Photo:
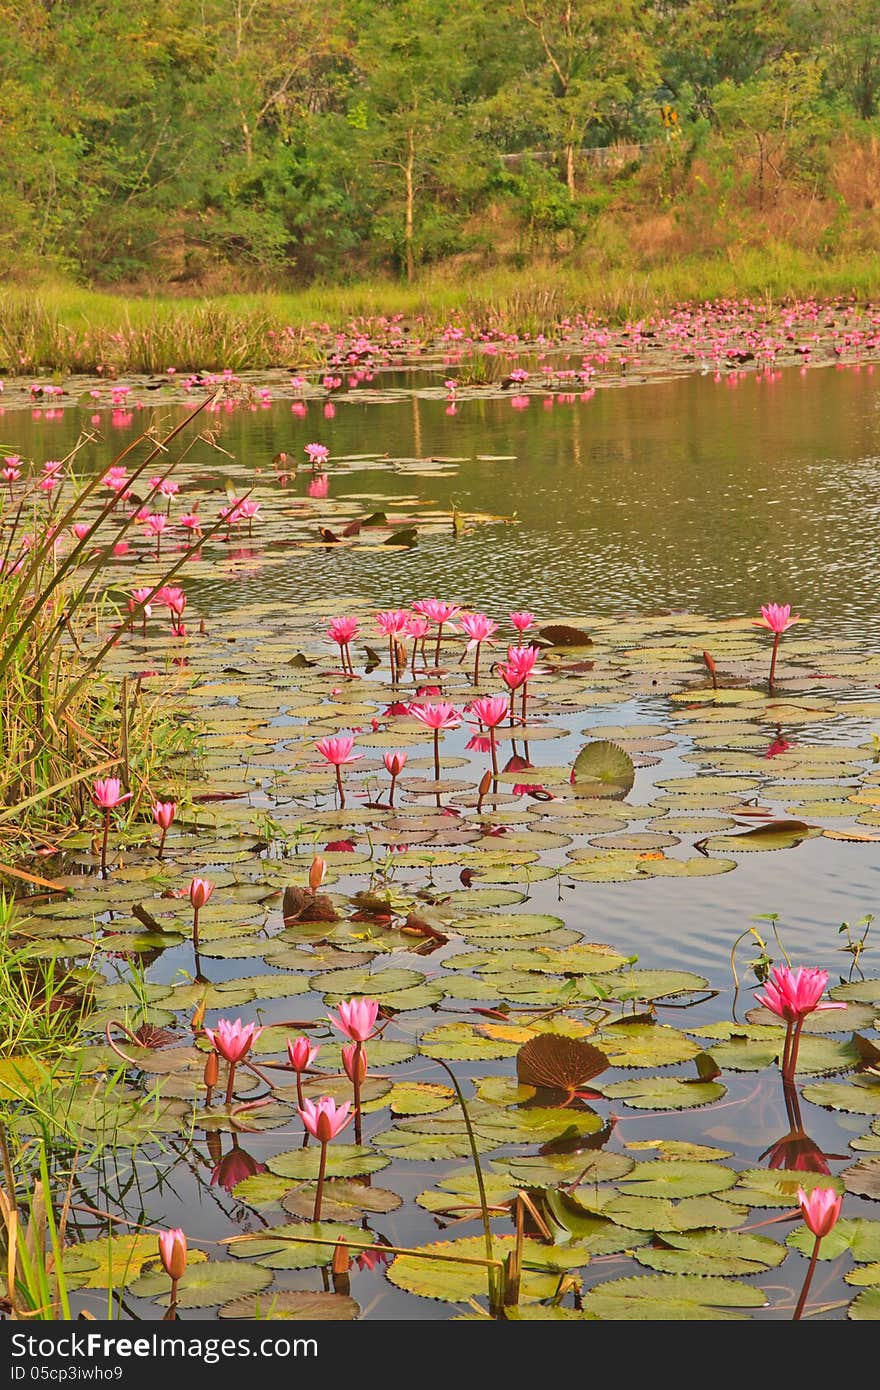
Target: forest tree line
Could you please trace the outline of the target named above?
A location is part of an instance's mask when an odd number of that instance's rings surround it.
[[[523,262],[533,255],[624,254],[663,255],[721,245],[730,228],[760,227],[767,236],[809,237],[832,250],[876,237],[872,190],[880,181],[880,0],[419,0],[152,0],[0,0],[0,272],[6,280],[53,273],[100,285],[289,284],[392,272],[412,279],[424,267],[452,258]]]

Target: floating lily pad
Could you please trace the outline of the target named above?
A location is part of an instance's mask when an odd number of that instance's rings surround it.
[[[239,1320],[300,1321],[348,1321],[357,1319],[361,1309],[354,1299],[347,1295],[323,1292],[292,1290],[282,1290],[264,1294],[256,1294],[235,1299],[221,1307],[218,1317]]]
[[[762,1290],[732,1279],[666,1274],[652,1276],[636,1276],[608,1281],[590,1290],[584,1300],[585,1310],[604,1320],[735,1320],[746,1316],[732,1309],[750,1309],[764,1306],[767,1300]]]
[[[188,1266],[178,1287],[177,1304],[183,1308],[208,1308],[248,1295],[253,1295],[267,1288],[272,1282],[273,1276],[269,1270],[228,1261],[207,1261]],[[172,1282],[161,1267],[144,1272],[130,1287],[130,1293],[136,1297],[168,1299]]]

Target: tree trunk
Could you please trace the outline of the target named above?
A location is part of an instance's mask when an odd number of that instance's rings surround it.
[[[406,274],[407,282],[412,283],[415,273],[413,240],[414,236],[414,133],[411,128],[408,132],[408,148],[406,162],[404,168],[406,193],[405,210],[405,230],[404,234]]]
[[[575,148],[572,143],[568,143],[565,147],[564,153],[565,157],[565,164],[566,184],[570,195],[573,200],[576,196],[575,167],[574,158],[575,152]]]

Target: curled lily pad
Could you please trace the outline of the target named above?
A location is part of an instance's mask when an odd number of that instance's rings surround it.
[[[635,778],[635,770],[632,758],[622,747],[608,740],[595,740],[583,748],[575,761],[573,771],[573,786],[577,796],[624,798],[632,788]]]

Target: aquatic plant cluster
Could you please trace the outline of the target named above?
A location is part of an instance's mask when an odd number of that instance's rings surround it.
[[[204,463],[144,464],[156,441],[143,437],[118,464],[95,474],[9,461],[3,582],[14,599],[31,552],[20,520],[76,587],[95,566],[91,601],[64,641],[74,668],[171,696],[192,741],[144,775],[96,764],[80,779],[77,812],[33,860],[15,860],[26,887],[3,921],[7,945],[69,1029],[42,1050],[5,1046],[0,1073],[6,1188],[1,1206],[16,1283],[9,1298],[16,1316],[67,1316],[84,1306],[140,1318],[218,1308],[221,1317],[353,1318],[375,1297],[440,1300],[471,1317],[577,1319],[877,1316],[880,1225],[871,1214],[878,1188],[878,987],[852,949],[850,978],[834,981],[823,963],[788,958],[780,922],[732,1008],[698,971],[643,967],[630,943],[598,941],[590,894],[601,884],[620,894],[736,872],[742,854],[800,854],[822,839],[866,847],[878,841],[877,658],[854,640],[809,641],[806,618],[777,601],[742,619],[533,613],[525,604],[494,613],[455,595],[388,594],[384,607],[355,596],[245,605],[221,621],[211,614],[202,579],[284,565],[288,546],[399,544],[407,530],[450,534],[457,520],[426,507],[390,518],[313,486],[344,477],[348,463],[314,437],[269,463],[230,466],[223,500],[207,500]],[[192,1195],[216,1204],[217,1241],[199,1239],[186,1217]],[[664,723],[632,722],[632,702],[649,696]],[[670,749],[685,749],[677,775],[651,772]],[[60,1002],[45,983],[50,969],[65,983]]]
[[[503,383],[513,399],[541,388],[562,394],[583,392],[606,380],[638,380],[647,375],[696,370],[724,375],[741,370],[772,371],[786,365],[808,366],[876,361],[880,345],[880,308],[847,295],[831,303],[811,297],[776,306],[749,298],[722,298],[611,320],[591,311],[561,312],[551,302],[544,311],[515,303],[475,313],[362,315],[336,326],[323,319],[292,324],[272,320],[263,312],[222,315],[206,310],[166,327],[155,320],[141,328],[103,329],[94,324],[76,330],[59,321],[35,324],[31,333],[18,331],[3,358],[14,368],[3,385],[4,403],[29,404],[47,422],[60,418],[56,412],[71,404],[98,412],[112,406],[118,424],[159,400],[196,401],[220,388],[252,385],[254,410],[277,394],[334,399],[371,388],[376,370],[396,366],[448,366],[456,373],[445,382],[451,396],[463,388]],[[46,371],[75,374],[70,381],[44,375]],[[130,378],[137,373],[151,375],[148,384]],[[233,409],[228,398],[217,410]]]

